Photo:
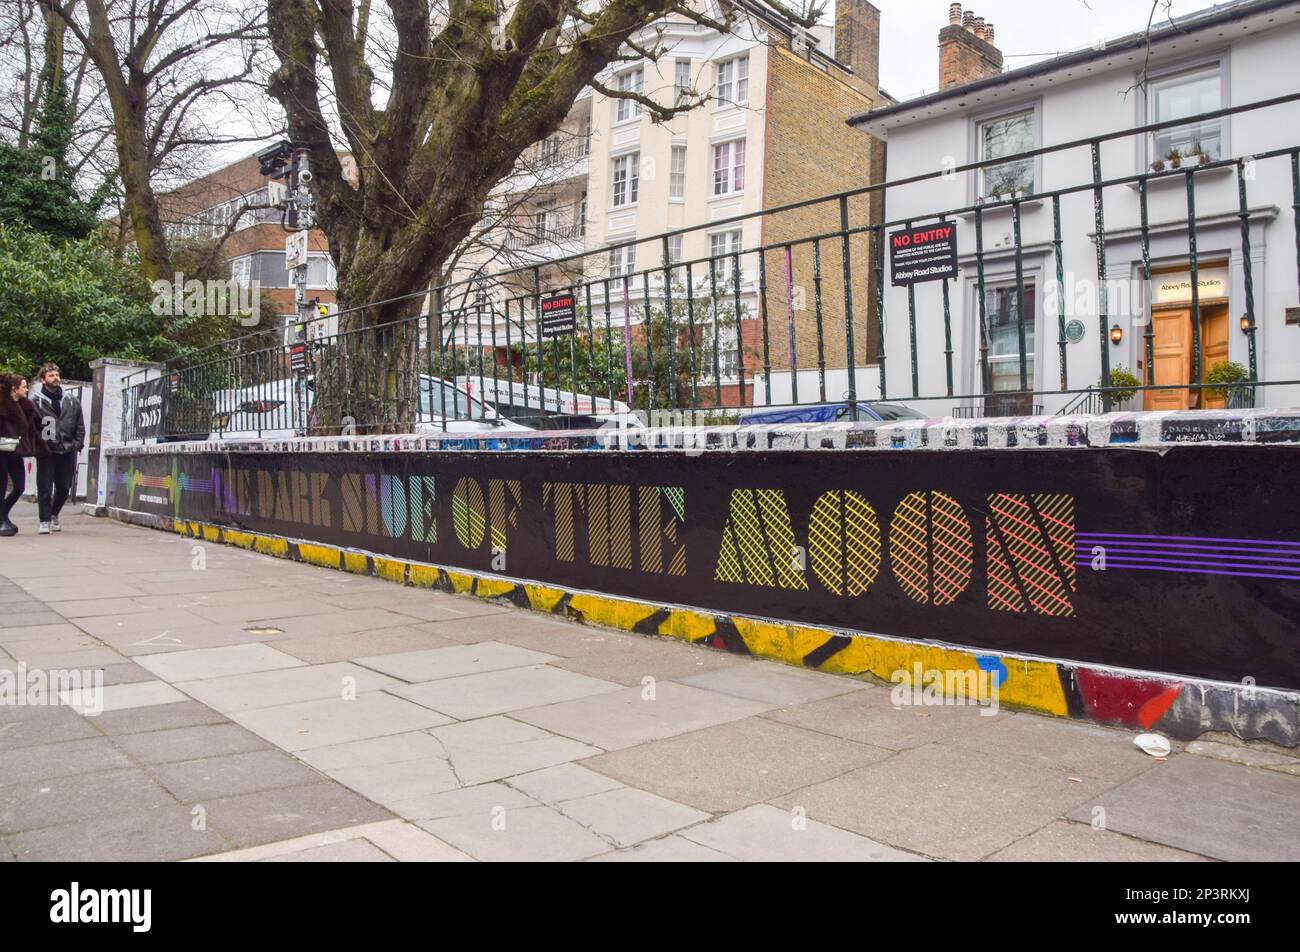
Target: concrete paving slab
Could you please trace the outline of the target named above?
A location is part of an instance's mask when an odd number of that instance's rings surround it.
[[[569,762],[599,753],[599,749],[504,717],[494,716],[432,729],[429,733],[443,745],[452,767],[462,784],[471,785],[484,783],[541,768]]]
[[[469,817],[489,823],[493,816],[504,810],[521,809],[540,805],[535,800],[500,782],[494,782],[433,794],[398,802],[391,807],[392,811],[407,820],[427,820],[458,817]]]
[[[0,801],[0,834],[15,834],[97,817],[146,813],[176,803],[169,794],[142,770],[130,768],[43,779],[7,785]]]
[[[419,821],[419,826],[475,858],[488,861],[549,862],[578,860],[609,851],[609,844],[552,808],[544,806],[503,809],[497,814],[461,816]]]
[[[751,716],[768,709],[769,705],[671,682],[657,684],[653,699],[648,699],[642,688],[629,688],[547,706],[516,711],[511,715],[516,719],[606,750],[614,750]]]
[[[665,837],[590,858],[588,862],[739,862],[735,858],[684,838],[678,835],[671,835]]]
[[[257,861],[261,862],[396,862],[393,858],[366,839],[356,839],[299,851],[294,853],[271,857]]]
[[[1124,784],[1091,799],[1069,815],[1071,819],[1091,823],[1095,806],[1103,807],[1106,829],[1221,860],[1240,861],[1300,861],[1300,778],[1254,767],[1244,767],[1209,758],[1182,754]]]
[[[277,638],[274,644],[277,648],[310,664],[319,664],[389,654],[450,647],[460,642],[427,633],[414,626],[402,626],[351,634],[330,635],[311,638]]]
[[[150,770],[154,778],[178,800],[185,804],[201,803],[254,792],[321,782],[323,775],[279,750],[264,749],[157,765]]]
[[[1222,760],[1247,766],[1261,767],[1300,777],[1300,758],[1293,753],[1289,754],[1256,747],[1205,740],[1190,742],[1184,747],[1187,753]]]
[[[193,830],[194,817],[188,807],[167,803],[130,812],[89,818],[16,835],[10,841],[20,860],[48,862],[152,862],[181,860],[226,849],[226,841],[214,830]]]
[[[358,842],[371,844],[395,860],[406,862],[473,862],[471,858],[410,823],[399,820],[385,820],[283,840],[259,846],[198,858],[197,862],[239,862],[262,861],[282,858],[288,861],[308,850],[322,850],[338,845]]]
[[[95,616],[77,619],[77,626],[87,633],[100,637],[111,635],[145,638],[169,629],[190,628],[203,625],[208,620],[190,611],[177,609],[139,613],[129,612],[124,614]]]
[[[614,632],[600,633],[579,629],[584,634],[567,640],[564,650],[565,658],[555,663],[556,667],[630,686],[639,686],[647,676],[662,681],[680,679],[693,675],[749,663],[743,656],[695,645],[687,645],[673,639]],[[575,648],[582,648],[582,653],[575,653]]]
[[[126,661],[117,664],[107,665],[101,668],[104,686],[110,686],[120,684],[129,684],[155,680],[154,675],[150,672],[131,662]]]
[[[398,680],[348,662],[285,668],[204,680],[184,681],[181,686],[185,693],[219,711],[228,712],[316,700],[339,698],[402,684]]]
[[[187,697],[175,688],[163,681],[152,680],[97,688],[92,686],[85,686],[60,693],[60,701],[86,716],[95,717],[107,712],[187,701]]]
[[[550,805],[624,787],[621,782],[578,764],[566,763],[510,777],[507,783],[537,801]]]
[[[802,807],[808,816],[883,842],[929,856],[974,861],[1009,845],[1114,784],[1085,777],[1074,783],[1067,768],[1014,757],[997,758],[971,748],[928,745],[899,753],[878,763],[776,798],[774,803],[787,809]]]
[[[170,653],[265,642],[266,638],[261,638],[234,626],[209,624],[196,628],[167,629],[161,632],[143,637],[138,637],[134,634],[99,636],[104,642],[126,657],[133,658],[143,655]]]
[[[841,676],[801,670],[772,662],[756,661],[749,664],[732,666],[679,679],[682,684],[758,701],[777,707],[786,707],[860,690],[865,687],[863,683]]]
[[[135,662],[164,680],[173,683],[202,679],[210,679],[255,672],[303,666],[304,662],[264,644],[246,644],[186,651],[137,656]]]
[[[20,628],[58,624],[65,620],[62,616],[52,611],[46,610],[38,610],[36,611],[21,611],[0,613],[0,630],[11,628]]]
[[[303,615],[270,617],[250,620],[249,625],[273,626],[282,630],[285,636],[290,638],[319,637],[335,634],[351,634],[391,627],[409,626],[414,621],[411,617],[375,608],[351,610],[339,609],[329,612],[320,612],[317,604],[317,613]]]
[[[538,665],[560,659],[556,656],[497,642],[487,641],[474,644],[357,658],[357,663],[409,683],[424,682],[497,670]]]
[[[336,783],[321,782],[313,784],[257,792],[204,803],[209,827],[219,831],[238,847],[254,846],[320,831],[335,829],[392,818],[390,812]]]
[[[87,719],[78,714],[70,708],[61,706],[41,706],[37,707],[0,707],[0,754],[23,748],[101,736],[101,732]]]
[[[891,752],[760,718],[746,718],[608,753],[584,761],[583,766],[628,784],[711,813],[734,811],[889,758]]]
[[[116,739],[118,746],[139,763],[152,765],[182,762],[198,758],[220,756],[268,749],[269,745],[258,736],[234,724],[222,723],[118,735]]]
[[[986,861],[1007,862],[1143,862],[1206,862],[1206,858],[1195,854],[1162,846],[1082,823],[1059,819],[988,857]]]
[[[225,716],[202,704],[189,700],[172,704],[107,712],[94,719],[94,727],[109,736],[227,723]]]
[[[709,823],[693,827],[680,833],[683,838],[745,861],[772,862],[864,862],[917,861],[924,858],[891,847],[845,830],[836,828],[767,804],[758,804]]]
[[[532,666],[445,679],[395,688],[390,692],[460,720],[483,717],[622,690],[618,685],[546,666]]]
[[[0,640],[7,645],[31,639],[53,639],[63,637],[81,638],[86,634],[73,624],[63,621],[61,617],[58,622],[31,626],[22,626],[10,627],[0,630]]]
[[[582,633],[582,629],[570,622],[542,617],[535,614],[498,606],[488,606],[499,609],[489,613],[429,621],[419,626],[420,630],[463,643],[472,643],[489,640],[506,643],[566,657],[572,649],[565,644],[567,638]]]
[[[375,802],[387,805],[459,788],[461,782],[445,757],[435,757],[422,759],[344,768],[328,771],[330,777]]]
[[[566,816],[576,821],[587,829],[620,847],[626,847],[711,819],[709,814],[641,790],[626,787],[561,802],[556,808]]]
[[[370,766],[436,758],[445,756],[445,749],[441,742],[424,730],[366,739],[335,745],[299,751],[295,756],[322,771],[335,770],[355,767],[362,768]]]
[[[939,742],[959,744],[968,733],[989,730],[1000,718],[1020,716],[1005,710],[995,716],[980,716],[981,708],[970,706],[895,707],[890,700],[890,688],[877,685],[866,685],[862,690],[768,712],[763,717],[885,749],[903,750]]]
[[[449,718],[420,705],[381,692],[358,695],[354,700],[329,699],[244,711],[232,712],[233,719],[283,749],[297,751],[340,744],[358,740],[424,729],[451,722]]]
[[[113,664],[122,663],[127,660],[124,656],[110,648],[102,646],[69,648],[46,650],[34,650],[28,647],[33,642],[24,642],[19,646],[6,649],[18,660],[27,664],[29,668],[48,671],[63,670],[86,670]]]
[[[78,619],[105,616],[119,616],[152,612],[157,609],[128,596],[107,598],[88,598],[48,602],[48,608],[68,619]]]
[[[4,798],[3,787],[12,784],[31,784],[44,779],[134,767],[133,763],[107,739],[102,736],[51,744],[38,745],[6,751],[3,758],[3,767],[0,771],[0,801]]]

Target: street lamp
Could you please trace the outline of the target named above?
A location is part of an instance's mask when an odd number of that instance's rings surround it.
[[[1114,324],[1111,328],[1109,334],[1110,339],[1113,345],[1119,345],[1123,338],[1123,330],[1119,324]]]

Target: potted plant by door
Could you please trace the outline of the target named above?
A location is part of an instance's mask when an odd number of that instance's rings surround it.
[[[1166,153],[1165,158],[1170,164],[1171,167],[1175,169],[1180,168],[1183,156],[1181,152],[1177,147],[1173,147]]]
[[[1135,388],[1142,386],[1142,381],[1124,366],[1120,365],[1110,369],[1110,397],[1112,409],[1120,409],[1122,405],[1133,399],[1137,392]],[[1104,389],[1104,385],[1100,380],[1097,387]]]
[[[1208,369],[1205,375],[1205,383],[1219,386],[1206,386],[1202,392],[1205,396],[1215,399],[1223,398],[1228,405],[1241,405],[1244,398],[1248,396],[1250,388],[1245,386],[1231,386],[1249,380],[1248,370],[1240,363],[1226,360],[1217,362]]]
[[[1198,142],[1193,145],[1191,157],[1195,158],[1198,165],[1208,165],[1212,160],[1207,150]]]
[[[1165,171],[1166,167],[1165,159],[1156,159],[1151,165],[1152,171],[1157,173]]]

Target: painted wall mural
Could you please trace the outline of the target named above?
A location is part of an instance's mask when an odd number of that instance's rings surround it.
[[[1004,652],[1300,690],[1300,446],[1172,446],[1165,451],[1065,449],[859,452],[637,453],[145,453],[112,458],[115,508],[218,525],[612,595]]]

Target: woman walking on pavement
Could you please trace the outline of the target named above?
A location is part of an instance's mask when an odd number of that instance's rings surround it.
[[[32,456],[43,457],[48,453],[39,432],[39,415],[28,397],[28,383],[21,375],[0,374],[0,538],[15,535],[19,530],[9,517],[12,509],[25,490],[25,474],[24,457]],[[6,484],[11,484],[6,494]]]

